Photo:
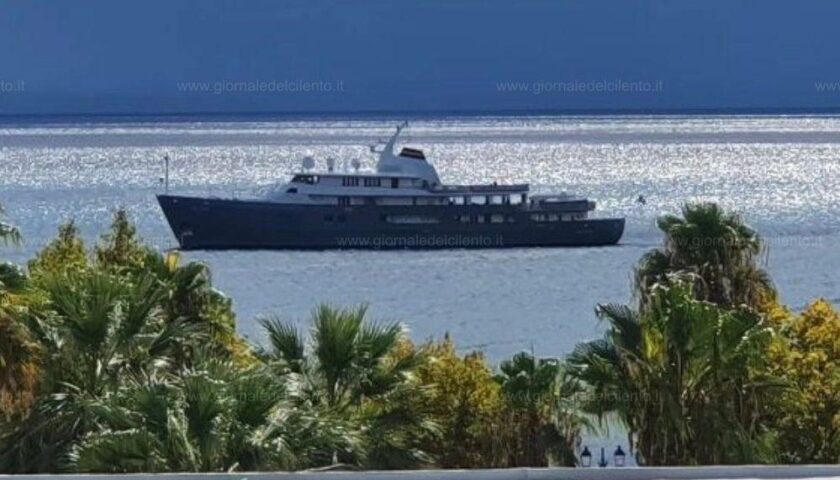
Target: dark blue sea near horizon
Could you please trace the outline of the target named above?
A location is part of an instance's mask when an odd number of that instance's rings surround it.
[[[420,118],[412,122],[401,142],[423,148],[446,183],[530,183],[534,192],[565,191],[590,197],[599,203],[598,216],[626,216],[628,227],[620,246],[610,248],[352,252],[188,252],[183,257],[211,265],[216,286],[233,298],[240,332],[258,342],[263,338],[256,319],[268,314],[303,323],[319,301],[340,305],[369,302],[374,319],[403,321],[418,341],[450,332],[461,348],[481,348],[495,361],[521,350],[532,350],[541,357],[567,354],[576,343],[602,334],[592,309],[596,303],[629,301],[632,267],[643,253],[661,243],[653,220],[661,213],[676,212],[685,200],[713,200],[742,213],[766,238],[770,251],[765,259],[786,303],[798,309],[816,296],[840,301],[840,248],[840,116],[541,116]],[[2,256],[22,263],[53,237],[59,224],[72,218],[91,242],[108,227],[113,210],[122,205],[129,210],[145,240],[164,250],[176,245],[153,195],[161,190],[164,154],[171,156],[171,191],[184,194],[253,196],[270,184],[287,179],[307,154],[315,157],[322,169],[328,156],[339,158],[339,168],[349,168],[350,159],[359,158],[367,170],[375,165],[367,145],[391,133],[396,119],[193,119],[144,119],[8,122],[0,123],[0,199],[10,220],[21,228],[26,240],[24,247],[3,249]],[[644,206],[635,201],[640,194],[648,199]]]

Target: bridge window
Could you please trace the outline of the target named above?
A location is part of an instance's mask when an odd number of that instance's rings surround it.
[[[364,181],[364,186],[367,187],[381,187],[381,179],[379,178],[365,178]]]
[[[318,183],[318,176],[312,175],[295,175],[292,180],[293,183],[313,184]]]
[[[359,178],[357,177],[342,177],[342,185],[345,186],[358,186],[359,184]]]

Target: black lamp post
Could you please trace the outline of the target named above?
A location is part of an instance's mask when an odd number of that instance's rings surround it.
[[[605,450],[602,446],[601,451],[601,458],[598,464],[600,468],[604,468],[608,466],[608,463],[605,456]]]
[[[620,445],[618,445],[614,453],[614,465],[617,467],[625,467],[625,457],[626,459],[625,453],[622,449]]]
[[[590,451],[586,445],[580,455],[580,458],[582,467],[587,468],[591,466],[592,459],[592,455]]]

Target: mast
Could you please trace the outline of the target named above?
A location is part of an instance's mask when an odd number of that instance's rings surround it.
[[[393,151],[396,141],[400,134],[403,128],[404,128],[408,125],[408,121],[404,121],[404,122],[396,127],[396,131],[392,136],[387,142],[383,150],[386,151],[393,155]]]
[[[165,171],[164,184],[165,188],[165,194],[168,194],[169,182],[169,155],[164,155]]]
[[[409,124],[406,120],[403,123],[397,126],[394,134],[384,143],[381,139],[379,142],[384,144],[382,150],[377,152],[380,154],[377,166],[377,171],[384,171],[384,166],[396,159],[396,156],[394,152],[394,148],[397,140],[402,130]],[[371,147],[371,151],[377,153],[375,145]]]

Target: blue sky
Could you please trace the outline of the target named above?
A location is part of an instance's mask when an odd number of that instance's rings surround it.
[[[840,2],[833,0],[786,1],[764,0],[278,0],[158,0],[128,1],[0,0],[0,114],[103,113],[451,111],[606,109],[840,108]],[[838,82],[835,91],[820,90],[817,82]]]

